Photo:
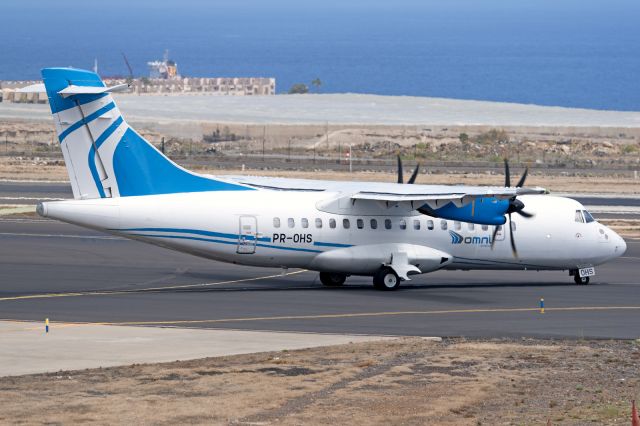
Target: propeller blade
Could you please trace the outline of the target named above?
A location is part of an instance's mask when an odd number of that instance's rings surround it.
[[[397,179],[397,183],[403,183],[403,170],[402,161],[399,154],[398,156],[397,154],[397,171],[398,175]]]
[[[514,239],[512,224],[511,214],[509,214],[509,219],[510,239],[511,247],[513,255],[517,258],[518,256],[516,247]]]
[[[528,174],[528,167],[526,167],[524,172],[522,176],[516,185],[517,188],[523,187],[524,184],[527,176]]]
[[[510,171],[508,161],[505,157],[504,161],[505,169],[505,187],[510,187]]]
[[[535,215],[533,213],[529,213],[522,210],[520,210],[515,213],[517,213],[525,218],[533,218]]]
[[[415,169],[407,182],[409,184],[414,184],[415,181],[419,173],[420,165],[419,163],[418,163]]]
[[[491,241],[491,249],[493,250],[495,243],[497,234],[501,225],[496,225],[494,228],[494,229]]]

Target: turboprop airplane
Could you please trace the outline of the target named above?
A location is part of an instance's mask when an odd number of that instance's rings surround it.
[[[504,187],[432,185],[415,185],[417,170],[407,183],[389,183],[343,182],[239,176],[212,176],[193,173],[172,162],[126,123],[110,94],[127,86],[106,87],[95,72],[64,68],[47,68],[41,72],[75,199],[38,204],[39,215],[202,257],[241,265],[318,270],[322,285],[341,286],[350,275],[372,276],[375,289],[394,290],[412,275],[441,270],[568,270],[577,284],[587,284],[596,266],[622,255],[626,249],[625,241],[613,231],[595,220],[578,201],[544,194],[544,188],[525,188],[526,171],[516,186],[511,186],[507,163]]]

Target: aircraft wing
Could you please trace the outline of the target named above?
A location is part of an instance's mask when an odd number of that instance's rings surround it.
[[[261,189],[289,191],[318,191],[337,192],[342,194],[342,198],[349,198],[351,202],[364,201],[370,201],[388,203],[406,203],[416,207],[426,204],[435,209],[449,202],[459,207],[467,204],[478,198],[489,198],[508,199],[518,195],[543,194],[547,191],[541,187],[530,188],[500,187],[457,185],[434,185],[404,184],[377,182],[334,181],[280,178],[253,176],[225,176],[227,179]]]
[[[411,185],[412,189],[423,189],[423,191],[408,193],[404,191],[398,192],[360,191],[350,195],[350,199],[354,201],[359,200],[368,200],[395,203],[409,202],[417,206],[426,204],[433,208],[441,206],[447,202],[451,202],[459,207],[479,198],[487,198],[508,199],[518,195],[537,194],[545,194],[545,189],[537,187],[533,188],[497,187],[467,186],[423,185]]]

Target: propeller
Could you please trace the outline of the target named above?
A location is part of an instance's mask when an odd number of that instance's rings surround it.
[[[397,155],[397,166],[398,174],[397,183],[404,183],[403,180],[403,168],[402,161],[400,155]],[[407,182],[407,184],[414,184],[417,177],[419,173],[420,166],[419,162]]]
[[[518,257],[517,250],[514,238],[513,231],[512,213],[516,213],[527,219],[534,217],[534,214],[527,212],[523,210],[525,206],[523,202],[517,199],[514,195],[513,197],[509,199],[509,204],[505,213],[507,214],[509,227],[510,243],[514,257]],[[508,160],[504,158],[505,172],[505,187],[511,187],[510,176],[510,172]],[[516,184],[516,188],[519,188],[523,186],[526,180],[528,173],[528,166],[521,177]],[[500,226],[496,226],[494,229],[490,247],[493,249],[495,243],[495,239],[500,228]]]

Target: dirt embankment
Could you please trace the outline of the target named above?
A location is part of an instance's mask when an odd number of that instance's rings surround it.
[[[6,378],[0,379],[0,422],[51,423],[72,423],[89,422],[99,424],[128,423],[179,424],[441,424],[446,425],[545,424],[549,420],[554,424],[627,424],[630,416],[630,401],[640,394],[640,349],[637,342],[605,341],[564,342],[527,340],[509,341],[484,341],[446,340],[440,343],[408,338],[382,343],[364,343],[288,352],[269,353],[179,362]]]

